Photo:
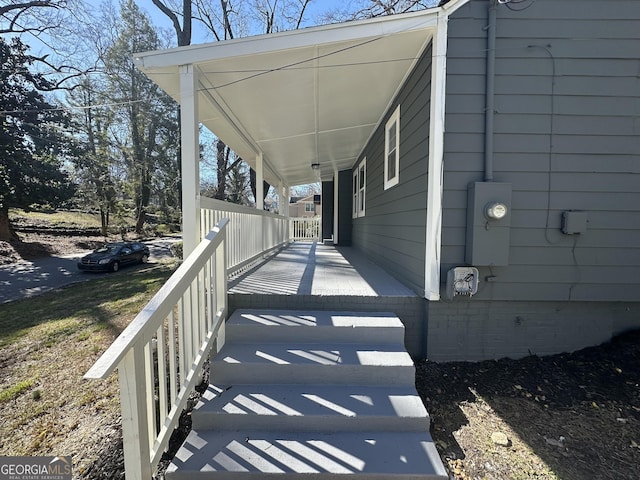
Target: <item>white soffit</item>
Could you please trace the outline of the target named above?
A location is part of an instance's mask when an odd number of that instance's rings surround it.
[[[419,12],[248,38],[139,54],[135,56],[138,67],[179,102],[178,66],[186,64],[196,64],[199,81],[199,118],[202,123],[252,165],[258,152],[262,152],[265,163],[265,179],[275,184],[279,178],[291,186],[320,180],[310,164],[320,163],[322,177],[331,177],[333,172],[351,168],[405,79],[435,32],[439,8]]]

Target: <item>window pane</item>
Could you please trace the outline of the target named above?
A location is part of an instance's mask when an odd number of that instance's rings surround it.
[[[389,148],[390,150],[395,149],[396,139],[396,123],[394,122],[390,127],[388,132],[389,138]]]
[[[388,167],[388,171],[387,180],[389,180],[393,179],[396,175],[395,148],[394,150],[390,152],[388,158],[387,157]]]

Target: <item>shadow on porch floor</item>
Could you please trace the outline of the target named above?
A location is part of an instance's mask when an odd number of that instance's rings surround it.
[[[365,256],[353,248],[331,246],[315,243],[295,243],[286,248],[270,259],[230,282],[229,287],[229,294],[305,295],[320,296],[415,297],[416,294],[382,269],[368,260]]]

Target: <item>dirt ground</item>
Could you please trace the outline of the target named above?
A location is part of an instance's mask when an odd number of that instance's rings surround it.
[[[555,479],[570,480],[603,479],[640,479],[640,330],[615,338],[609,343],[570,354],[476,363],[438,363],[424,362],[417,365],[417,385],[432,419],[432,434],[441,456],[457,479]]]
[[[421,362],[416,367],[416,384],[431,416],[431,432],[442,459],[454,480],[558,479],[567,480],[606,479],[625,480],[640,479],[640,330],[621,336],[606,344],[570,354],[476,363],[443,363]],[[85,400],[65,398],[59,407],[65,425],[55,435],[50,425],[38,425],[40,436],[30,440],[54,445],[70,437],[88,446],[77,453],[86,457],[82,470],[73,478],[92,479],[123,478],[122,447],[114,384],[99,393],[87,391]],[[16,249],[8,243],[0,244],[0,263],[49,254],[73,253],[104,241],[103,237],[21,234],[25,244]],[[7,367],[15,364],[15,359],[0,353],[0,375],[5,376]],[[95,339],[85,347],[93,352],[108,345],[96,345]],[[19,396],[12,409],[29,408],[26,404],[21,406]],[[185,414],[184,429],[188,429],[189,419]],[[33,403],[32,396],[26,396],[24,402]],[[102,452],[88,451],[99,446]]]
[[[0,265],[7,264],[54,255],[63,255],[92,249],[96,248],[106,241],[121,241],[121,236],[113,236],[106,238],[100,234],[78,231],[71,235],[58,231],[52,230],[43,232],[30,232],[18,231],[20,241],[12,242],[0,241]]]

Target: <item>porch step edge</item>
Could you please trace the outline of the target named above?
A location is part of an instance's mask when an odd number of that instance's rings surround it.
[[[268,478],[275,475],[294,474],[298,478],[331,479],[348,475],[350,479],[397,479],[444,480],[448,478],[429,432],[412,433],[364,432],[335,434],[311,432],[294,433],[254,431],[224,432],[192,430],[167,470],[166,480],[208,479]]]
[[[226,430],[255,429],[270,431],[365,431],[380,430],[414,432],[428,431],[430,424],[428,413],[413,386],[397,386],[293,385],[244,385],[222,386],[210,385],[192,412],[193,428]]]
[[[415,368],[412,360],[402,345],[376,344],[367,344],[363,345],[342,343],[327,344],[309,343],[227,343],[211,363],[211,381],[215,384],[281,384],[283,379],[292,384],[362,384],[385,385],[415,385]]]
[[[389,343],[404,343],[404,327],[397,315],[391,312],[358,312],[312,311],[266,309],[241,309],[235,311],[226,322],[227,341],[244,343],[272,341],[277,342],[296,341],[300,342]]]

